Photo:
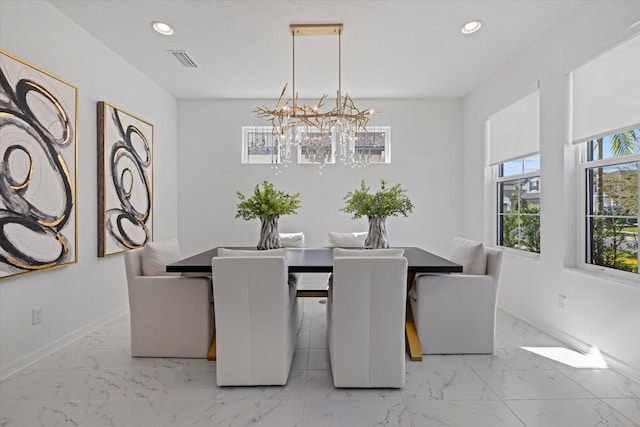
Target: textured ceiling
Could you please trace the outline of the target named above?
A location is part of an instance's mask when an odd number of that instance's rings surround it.
[[[111,49],[178,98],[277,98],[284,84],[292,80],[292,42],[288,25],[299,23],[341,23],[345,26],[342,38],[342,90],[355,98],[416,97],[462,97],[515,57],[555,24],[562,21],[582,1],[508,0],[423,1],[325,0],[263,0],[128,0],[48,0],[57,8]],[[302,98],[313,98],[325,93],[333,96],[338,86],[337,57],[337,37],[297,37],[296,42],[296,88]],[[184,68],[167,50],[186,49],[199,68]],[[484,23],[482,31],[470,36],[461,35],[460,27],[470,19],[481,19]],[[174,36],[162,36],[152,31],[150,22],[159,20],[171,24],[175,30]]]

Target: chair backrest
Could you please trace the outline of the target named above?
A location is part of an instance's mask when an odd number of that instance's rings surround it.
[[[407,258],[403,257],[334,257],[334,264],[330,308],[331,322],[334,329],[330,334],[329,351],[333,352],[332,361],[335,386],[364,387],[402,387],[404,380],[404,332],[406,305]]]
[[[289,344],[287,336],[290,315],[291,293],[288,284],[287,268],[284,256],[234,256],[232,257],[213,257],[212,264],[213,292],[214,292],[217,348],[217,376],[219,384],[249,385],[254,384],[278,384],[272,380],[273,372],[284,372],[288,374],[291,363],[290,356],[273,356],[282,354]]]
[[[487,270],[486,274],[493,276],[495,280],[499,280],[501,271],[501,267],[503,255],[503,250],[487,247],[485,245],[485,252],[487,256]]]
[[[293,233],[279,233],[280,246],[284,248],[291,247],[305,247],[305,236],[303,232],[297,232]]]
[[[287,296],[287,269],[284,256],[272,256],[219,256],[212,259],[212,269],[221,274],[214,278],[216,284],[221,292],[230,292],[229,295],[240,298],[245,298],[248,290],[256,293],[251,296],[260,296],[275,301],[280,301]]]
[[[340,247],[347,248],[351,247],[356,248],[364,248],[364,245],[368,232],[355,232],[349,233],[333,232],[329,231],[328,234],[329,247]]]
[[[144,247],[144,251],[142,257],[142,274],[145,276],[179,276],[181,273],[170,273],[166,272],[166,266],[178,261],[182,258],[178,239],[172,238],[171,239],[159,240],[147,242]]]
[[[449,259],[454,262],[463,266],[463,274],[480,275],[486,275],[486,265],[487,257],[485,247],[482,242],[458,237],[454,237],[451,242],[449,255]]]
[[[141,248],[127,250],[124,252],[125,268],[128,280],[135,277],[142,276],[180,276],[180,273],[168,273],[165,271],[166,265],[170,264],[179,260],[181,256],[178,241],[175,239],[169,239],[150,242]]]
[[[369,249],[356,249],[338,248],[334,248],[332,251],[334,257],[402,257],[404,254],[405,250],[400,248]]]
[[[406,296],[401,295],[402,291],[406,292],[407,262],[406,257],[384,257],[380,256],[370,257],[355,256],[351,257],[339,257],[334,257],[333,279],[334,283],[341,283],[341,286],[336,286],[333,291],[335,297],[340,296],[340,300],[334,302],[338,304],[358,304],[364,294],[369,294],[373,298],[385,298],[406,302]]]

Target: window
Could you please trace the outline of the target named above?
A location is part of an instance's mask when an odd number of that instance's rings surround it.
[[[390,148],[390,127],[373,127],[363,131],[356,132],[355,143],[355,157],[364,159],[364,162],[369,164],[382,163],[391,163]]]
[[[276,134],[274,136],[272,127],[268,126],[242,126],[242,163],[257,164],[274,164],[281,163],[281,155],[284,153],[280,153]]]
[[[538,81],[523,91],[526,95],[518,97],[516,101],[488,117],[486,125],[489,154],[489,163],[494,169],[496,196],[496,243],[500,246],[533,253],[540,253],[540,215],[541,193],[540,162],[540,94]]]
[[[498,164],[497,195],[497,243],[501,246],[536,253],[540,253],[540,160],[539,155],[534,155]]]
[[[640,162],[640,129],[636,128],[586,142],[586,161],[582,169],[585,177],[586,191],[585,240],[585,263],[638,274],[638,203],[639,199],[638,174],[638,162]]]
[[[582,163],[578,169],[583,197],[580,226],[580,247],[579,260],[582,266],[589,268],[607,269],[609,274],[628,276],[638,273],[638,163],[640,159],[639,141],[640,135],[640,117],[638,113],[638,95],[640,91],[640,81],[637,77],[637,69],[640,62],[640,36],[637,29],[631,27],[615,37],[608,49],[577,66],[569,75],[571,142],[580,146]]]

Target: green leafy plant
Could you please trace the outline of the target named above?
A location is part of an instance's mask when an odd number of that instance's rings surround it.
[[[236,193],[240,201],[237,205],[237,210],[235,218],[241,218],[245,220],[249,220],[257,218],[275,218],[282,215],[295,214],[300,206],[299,193],[291,195],[279,190],[275,190],[271,182],[265,180],[260,184],[256,185],[252,196],[248,198],[238,191]]]
[[[339,210],[353,214],[353,219],[359,218],[365,216],[380,216],[384,217],[401,215],[406,216],[413,211],[414,206],[403,188],[398,184],[388,188],[387,181],[381,179],[381,189],[374,193],[370,193],[370,187],[366,186],[362,179],[360,188],[352,192],[348,192],[344,198],[346,203],[345,207]]]

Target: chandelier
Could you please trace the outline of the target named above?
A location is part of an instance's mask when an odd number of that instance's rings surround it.
[[[321,168],[327,163],[333,163],[336,157],[335,146],[338,150],[337,156],[342,163],[353,166],[367,166],[371,153],[357,147],[358,132],[362,135],[367,133],[367,125],[371,116],[377,113],[370,109],[360,110],[348,94],[342,95],[341,76],[341,48],[342,24],[292,24],[290,28],[293,50],[292,97],[287,97],[287,86],[286,83],[275,106],[271,108],[264,106],[256,108],[255,113],[258,118],[266,119],[271,122],[274,141],[278,148],[278,162],[286,166],[291,163],[294,147],[300,147],[299,152],[306,162],[319,164]],[[338,86],[335,104],[330,110],[325,107],[328,97],[324,94],[314,106],[299,103],[295,83],[295,38],[301,36],[328,36],[338,36]]]

